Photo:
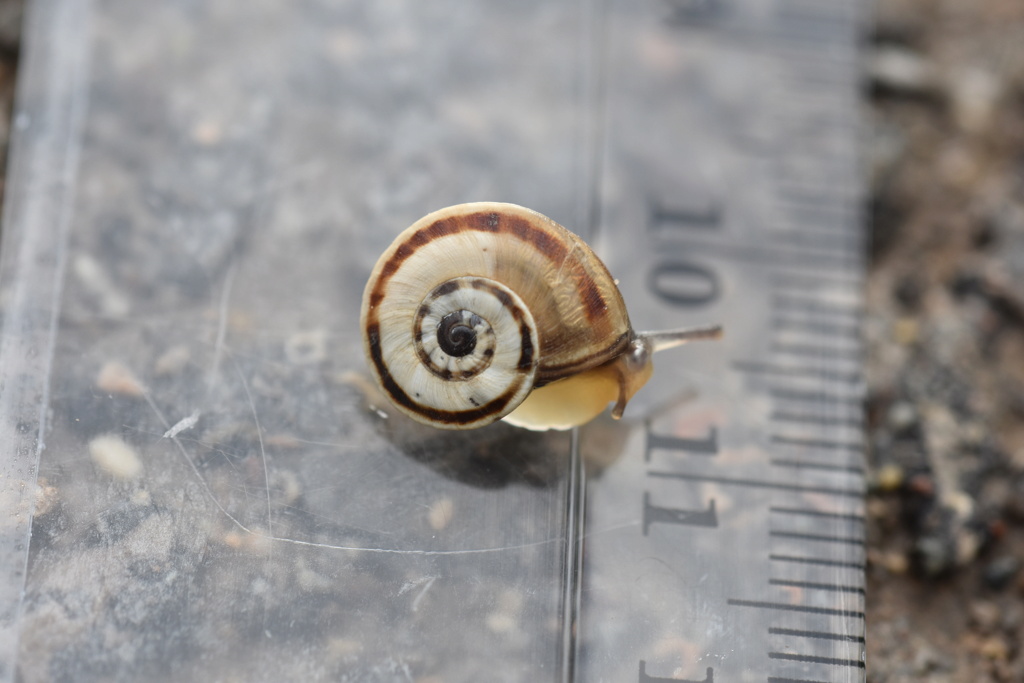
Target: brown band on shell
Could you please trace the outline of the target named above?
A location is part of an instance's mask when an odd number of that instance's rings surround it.
[[[500,231],[499,227],[501,219],[497,212],[480,212],[467,216],[466,219],[473,224],[474,229],[495,233]]]
[[[461,284],[456,280],[453,280],[440,284],[431,294],[433,297],[438,298],[454,292],[461,288]]]
[[[379,324],[374,320],[367,324],[366,332],[371,359],[378,373],[382,386],[394,402],[434,422],[453,425],[460,424],[469,424],[491,415],[501,413],[520,389],[524,378],[520,377],[510,385],[507,391],[488,403],[475,409],[462,411],[444,411],[424,406],[413,400],[393,379],[384,362],[381,349]]]
[[[382,301],[385,287],[388,281],[398,270],[403,262],[414,254],[416,250],[436,239],[468,230],[496,233],[508,233],[533,246],[547,258],[554,262],[564,262],[573,248],[550,232],[537,227],[529,221],[518,216],[501,214],[497,212],[479,212],[459,217],[449,217],[438,220],[426,227],[416,231],[404,242],[397,247],[389,259],[381,265],[380,275],[370,296],[371,308]],[[593,321],[604,315],[608,306],[597,284],[585,269],[579,268],[572,273],[587,319]]]
[[[521,345],[521,355],[517,366],[519,370],[528,371],[533,362],[534,350],[531,338],[531,328],[520,319]]]
[[[608,305],[594,279],[585,273],[581,276],[578,272],[576,275],[576,285],[581,297],[587,319],[593,321],[606,313]]]
[[[539,367],[535,383],[535,387],[540,387],[552,382],[594,367],[589,356],[574,363],[555,365],[547,365]],[[627,348],[634,337],[634,333],[630,330],[620,335],[608,348],[608,355],[611,359],[622,353]]]

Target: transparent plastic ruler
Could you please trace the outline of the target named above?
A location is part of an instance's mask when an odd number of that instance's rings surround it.
[[[724,2],[610,3],[608,16],[604,95],[606,109],[599,246],[621,278],[635,326],[643,329],[720,321],[727,332],[723,343],[688,346],[671,358],[659,358],[647,414],[629,433],[619,459],[594,465],[587,487],[578,637],[580,681],[765,681],[777,683],[861,680],[865,677],[861,412],[858,327],[861,273],[861,235],[856,140],[856,3],[837,2]],[[588,440],[584,429],[583,461],[588,465],[608,452],[606,439]]]
[[[856,4],[834,0],[593,0],[282,2],[275,0],[160,1],[33,0],[29,7],[0,255],[0,680],[228,680],[700,682],[831,683],[864,679],[863,544],[859,346],[861,236],[856,148]],[[400,230],[434,208],[479,199],[517,202],[547,214],[590,240],[616,276],[638,330],[721,322],[727,337],[659,354],[654,378],[617,423],[605,417],[572,433],[529,433],[501,424],[468,433],[440,432],[409,423],[377,401],[367,383],[357,320],[361,291],[375,259]]]

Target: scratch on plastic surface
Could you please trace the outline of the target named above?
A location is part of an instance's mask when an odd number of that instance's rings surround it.
[[[400,596],[419,586],[423,586],[411,603],[411,611],[417,612],[420,604],[425,595],[439,576],[431,575],[412,581],[406,582],[399,591],[398,594]]]
[[[417,612],[420,604],[425,595],[438,577],[430,577],[426,584],[414,599],[411,605],[412,612]]]
[[[233,262],[226,271],[218,309],[217,333],[214,346],[214,351],[208,378],[208,388],[211,388],[216,380],[220,363],[225,347],[229,306],[233,283],[237,267]]]
[[[272,510],[270,492],[269,473],[261,426],[253,398],[243,372],[237,361],[233,358],[235,368],[241,382],[247,398],[255,425],[261,457],[265,481],[266,491],[267,517],[267,527],[270,537],[273,537],[273,531]]]
[[[244,533],[278,543],[287,543],[292,545],[330,550],[386,554],[425,556],[453,556],[487,554],[528,549],[563,542],[564,536],[554,537],[526,543],[489,547],[453,550],[427,550],[336,545],[275,536],[254,531],[229,512],[212,491],[182,442],[177,436],[169,437],[209,498],[217,508],[219,512],[237,528]],[[143,397],[165,429],[170,430],[172,426],[147,391]]]

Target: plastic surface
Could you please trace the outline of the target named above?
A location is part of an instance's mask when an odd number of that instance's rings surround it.
[[[860,680],[864,672],[856,319],[860,265],[853,121],[854,19],[847,4],[772,1],[651,3],[601,2],[164,2],[37,0],[31,5],[4,219],[0,360],[0,680],[244,680],[457,681]],[[369,387],[357,329],[360,296],[372,264],[394,235],[431,209],[475,199],[516,202],[548,215],[590,240],[620,281],[635,326],[650,329],[721,321],[727,340],[667,351],[622,423],[602,419],[578,432],[536,434],[501,424],[466,433],[437,432],[400,418]]]

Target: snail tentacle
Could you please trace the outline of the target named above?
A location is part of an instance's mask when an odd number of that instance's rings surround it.
[[[641,332],[636,336],[646,340],[650,347],[652,353],[676,347],[693,341],[718,339],[722,337],[723,330],[721,325],[707,325],[674,330],[651,332]]]

